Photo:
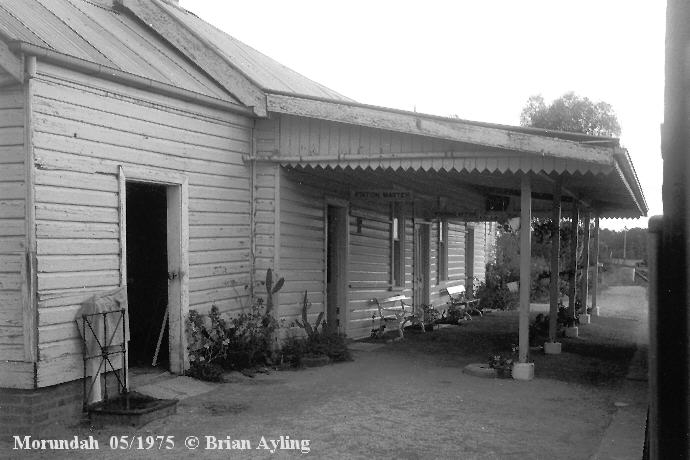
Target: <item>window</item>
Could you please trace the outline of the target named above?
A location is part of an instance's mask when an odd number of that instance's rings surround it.
[[[445,220],[440,220],[438,226],[438,246],[437,269],[437,273],[438,281],[448,281],[448,222]]]
[[[405,282],[404,277],[404,252],[405,224],[404,217],[400,209],[400,205],[396,203],[393,207],[393,217],[391,226],[392,256],[391,260],[392,264],[392,281],[394,286],[404,286]]]

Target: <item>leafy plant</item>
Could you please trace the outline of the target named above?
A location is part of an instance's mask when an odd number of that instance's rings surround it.
[[[272,269],[268,268],[266,275],[265,283],[266,293],[266,314],[271,313],[274,307],[273,297],[283,286],[285,281],[283,277],[279,278],[275,284],[273,284],[273,274]]]
[[[511,292],[506,285],[510,282],[517,281],[518,277],[509,269],[504,265],[496,263],[488,263],[486,269],[486,281],[481,283],[477,290],[477,296],[481,307],[494,308],[504,310],[515,309],[518,304],[518,298],[517,294]]]
[[[512,344],[510,353],[496,353],[489,355],[488,364],[491,368],[499,370],[510,370],[516,361],[518,351],[518,347]]]
[[[422,305],[423,315],[423,324],[434,324],[439,321],[441,317],[441,313],[432,305]]]
[[[313,326],[309,323],[307,312],[311,305],[308,300],[307,291],[305,291],[302,304],[302,321],[296,320],[295,323],[301,328],[305,330],[306,336],[303,347],[299,346],[293,340],[289,345],[288,351],[294,354],[299,354],[298,361],[302,356],[309,355],[326,355],[334,361],[346,361],[351,359],[351,355],[345,341],[345,337],[337,332],[329,329],[327,323],[323,320],[324,312],[320,312]],[[285,354],[285,349],[283,346],[283,351]]]
[[[310,339],[318,333],[318,329],[321,324],[323,320],[324,312],[320,312],[315,323],[313,327],[308,320],[308,316],[307,311],[311,305],[308,301],[308,295],[305,289],[302,305],[302,322],[295,320],[295,322],[300,328],[304,329],[307,335]]]
[[[268,308],[264,307],[263,299],[259,298],[248,311],[243,312],[232,320],[232,329],[225,367],[236,368],[250,367],[260,362],[269,362],[272,351],[272,343],[273,335],[278,326],[277,320],[269,313]]]
[[[208,315],[199,314],[196,310],[190,310],[186,322],[185,326],[188,342],[187,348],[189,353],[189,358],[191,363],[209,363],[216,362],[225,357],[230,341],[230,334],[227,328],[226,322],[221,318],[217,307],[213,305]]]
[[[491,368],[496,369],[511,369],[514,362],[513,358],[504,355],[498,354],[493,354],[489,356],[488,363]]]

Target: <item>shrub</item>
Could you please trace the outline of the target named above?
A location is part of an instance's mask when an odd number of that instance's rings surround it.
[[[351,354],[346,344],[344,336],[333,330],[329,329],[328,324],[323,320],[324,312],[320,312],[313,327],[309,322],[307,311],[311,306],[307,296],[307,292],[305,290],[302,303],[301,321],[297,320],[295,322],[300,328],[304,329],[306,336],[302,345],[297,344],[295,339],[288,343],[288,352],[292,355],[298,354],[298,360],[305,355],[325,355],[337,362],[351,360]],[[285,344],[282,349],[285,357]]]
[[[249,310],[228,321],[222,318],[215,304],[207,315],[201,314],[195,310],[190,310],[185,326],[187,336],[190,365],[189,375],[206,380],[217,380],[222,373],[222,369],[242,369],[251,367],[259,363],[270,362],[273,332],[277,329],[277,322],[273,316],[266,313],[262,299],[258,299]]]
[[[488,263],[486,269],[486,280],[480,284],[477,290],[477,295],[480,301],[480,306],[484,308],[494,308],[503,310],[516,308],[518,304],[518,299],[517,294],[510,292],[506,284],[517,280],[518,278],[509,269],[502,265],[495,263]]]

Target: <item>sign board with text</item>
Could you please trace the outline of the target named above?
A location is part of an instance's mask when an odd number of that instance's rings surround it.
[[[413,199],[412,192],[408,191],[379,189],[373,189],[371,190],[356,190],[351,192],[351,198],[354,200],[363,200],[381,202],[393,202],[410,201]]]

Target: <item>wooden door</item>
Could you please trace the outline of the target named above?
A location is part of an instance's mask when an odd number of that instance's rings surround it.
[[[331,203],[326,206],[326,309],[326,320],[330,330],[345,333],[347,302],[347,236],[349,232],[349,218],[346,206],[335,205]]]

